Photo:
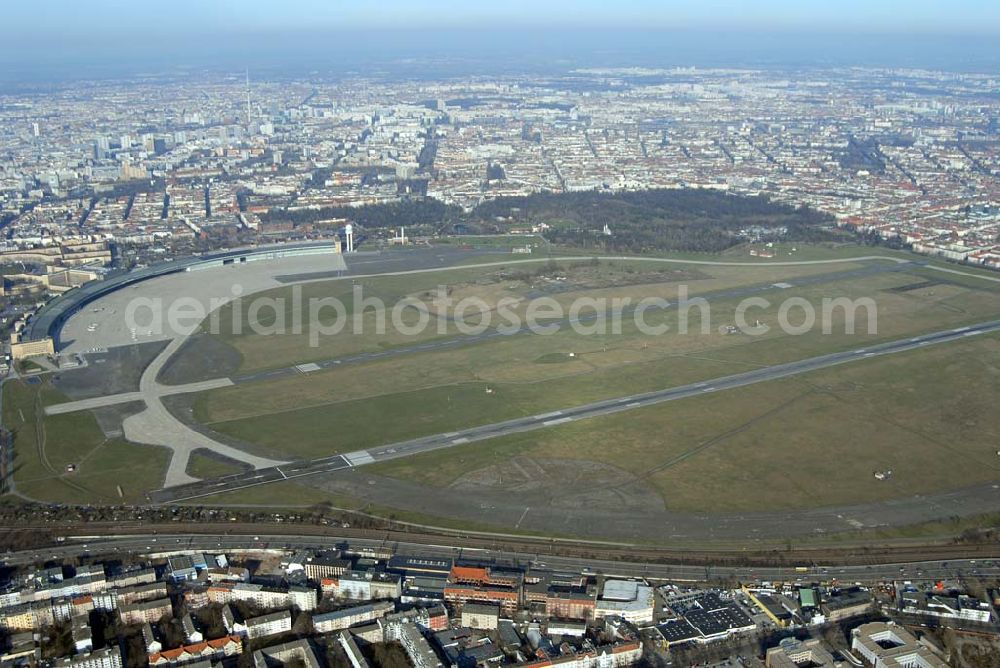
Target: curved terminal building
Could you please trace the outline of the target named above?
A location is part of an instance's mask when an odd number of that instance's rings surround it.
[[[124,322],[130,300],[146,300],[149,304],[158,303],[165,309],[180,299],[193,300],[210,310],[235,296],[282,285],[281,276],[305,272],[340,272],[346,269],[337,239],[319,242],[270,245],[225,251],[164,262],[134,270],[110,275],[106,279],[93,281],[56,297],[38,311],[22,331],[22,341],[37,341],[52,338],[56,351],[83,352],[99,347],[132,343],[153,339],[173,338],[174,332],[137,331]],[[90,307],[90,322],[80,327],[83,311]]]

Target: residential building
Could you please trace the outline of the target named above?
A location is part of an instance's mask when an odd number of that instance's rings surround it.
[[[369,664],[362,653],[350,632],[343,630],[338,635],[338,641],[347,656],[352,668],[370,668]]]
[[[495,605],[488,605],[472,603],[467,603],[462,607],[461,616],[461,626],[476,629],[494,630],[498,628],[500,614],[499,607]]]
[[[589,620],[594,618],[596,607],[596,603],[593,593],[584,590],[574,589],[563,589],[551,588],[546,592],[545,605],[545,612],[547,616],[556,618]]]
[[[119,606],[119,615],[123,624],[138,624],[146,622],[151,624],[172,613],[172,606],[169,598],[146,601],[141,601],[134,603]]]
[[[394,602],[377,602],[369,604],[343,609],[331,612],[313,615],[312,619],[314,628],[318,632],[325,633],[345,629],[354,625],[372,621],[383,617],[394,610]]]
[[[631,641],[623,643],[582,650],[578,652],[571,651],[552,658],[542,659],[516,665],[520,668],[547,668],[551,667],[566,668],[624,668],[637,662],[643,653],[639,641]]]
[[[253,668],[267,668],[275,664],[284,665],[298,665],[304,668],[322,668],[322,664],[316,654],[308,640],[300,639],[282,644],[266,647],[256,651],[253,655]]]
[[[406,623],[400,626],[398,640],[404,649],[414,668],[443,668],[443,664],[416,624]]]
[[[122,668],[123,663],[120,649],[116,646],[96,650],[91,652],[57,660],[54,664],[55,668]]]
[[[184,664],[207,659],[214,660],[241,654],[243,650],[242,637],[230,635],[222,637],[159,652],[148,657],[149,666],[170,666]]]
[[[292,627],[292,616],[290,611],[285,610],[270,614],[252,618],[246,620],[245,625],[247,636],[251,639],[258,638],[290,632]]]

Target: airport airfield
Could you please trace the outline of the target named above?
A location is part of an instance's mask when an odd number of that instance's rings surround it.
[[[544,258],[431,247],[368,253],[290,257],[153,277],[90,302],[67,320],[59,335],[63,351],[82,354],[86,365],[4,383],[3,424],[15,432],[15,490],[26,498],[63,503],[181,503],[292,508],[324,503],[425,524],[541,534],[646,541],[765,540],[886,529],[1000,511],[1000,414],[1000,276],[876,249],[807,247],[781,250],[773,260],[751,257],[742,248],[720,255],[661,258]],[[466,335],[451,321],[417,335],[346,331],[309,345],[308,333],[276,335],[232,331],[233,303],[217,310],[221,328],[212,333],[205,322],[189,336],[128,328],[122,316],[130,300],[191,298],[205,306],[231,296],[237,282],[243,294],[285,299],[287,321],[295,319],[292,289],[303,297],[337,296],[347,303],[357,286],[391,304],[405,296],[428,305],[437,286],[446,285],[452,298],[475,297],[494,307],[506,297],[520,308],[543,296],[568,306],[578,297],[658,297],[676,304],[682,285],[711,304],[711,326],[702,334],[700,311],[691,310],[690,334],[645,335],[625,317],[621,333],[580,335],[564,322],[556,334]],[[755,311],[766,334],[731,333],[737,304],[750,296],[778,303],[793,296],[818,305],[824,297],[872,298],[878,307],[878,333],[868,334],[865,320],[849,335],[834,313],[831,331],[789,336],[777,328],[775,308]],[[666,308],[647,319],[679,329],[677,309]],[[277,316],[265,309],[257,313],[261,326],[273,325]],[[375,314],[364,311],[360,320],[373,326]]]

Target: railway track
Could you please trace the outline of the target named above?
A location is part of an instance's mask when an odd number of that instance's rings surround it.
[[[660,548],[631,545],[594,544],[538,538],[497,539],[460,533],[439,533],[349,528],[304,524],[191,523],[147,524],[136,522],[94,522],[90,523],[0,527],[0,548],[10,548],[33,536],[37,545],[55,544],[57,537],[101,537],[157,534],[162,535],[251,536],[258,534],[288,537],[291,546],[297,538],[307,539],[311,537],[380,540],[389,548],[396,543],[410,543],[484,549],[495,551],[529,553],[620,561],[701,565],[766,566],[797,564],[822,565],[865,565],[939,560],[1000,558],[1000,547],[992,543],[967,543],[911,541],[873,546],[856,545],[785,547],[710,549],[675,547]]]

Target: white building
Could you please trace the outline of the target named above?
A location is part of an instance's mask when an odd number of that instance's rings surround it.
[[[461,625],[472,629],[495,630],[498,628],[500,614],[498,605],[488,605],[472,603],[467,603],[462,607],[461,616]]]
[[[79,655],[68,658],[61,659],[54,664],[56,668],[122,668],[122,662],[121,652],[117,646],[97,650],[87,654]]]
[[[596,602],[595,617],[619,616],[634,624],[649,624],[653,623],[654,601],[654,595],[653,588],[640,582],[628,580],[607,580],[600,596]]]
[[[852,650],[859,653],[867,662],[877,668],[946,668],[947,663],[927,646],[918,642],[908,631],[892,622],[874,622],[860,626],[852,631]]]
[[[411,622],[400,625],[399,634],[399,642],[403,647],[414,668],[443,668],[443,664],[417,626]]]
[[[966,595],[952,596],[947,596],[914,592],[903,592],[901,596],[902,609],[905,613],[969,621],[980,623],[990,623],[992,616],[990,605],[975,598]]]
[[[292,617],[290,611],[286,610],[245,620],[246,635],[251,639],[258,638],[290,632],[292,627]]]
[[[394,607],[394,602],[378,602],[316,615],[312,616],[313,626],[317,632],[324,633],[345,629],[351,626],[378,619],[393,611]]]

